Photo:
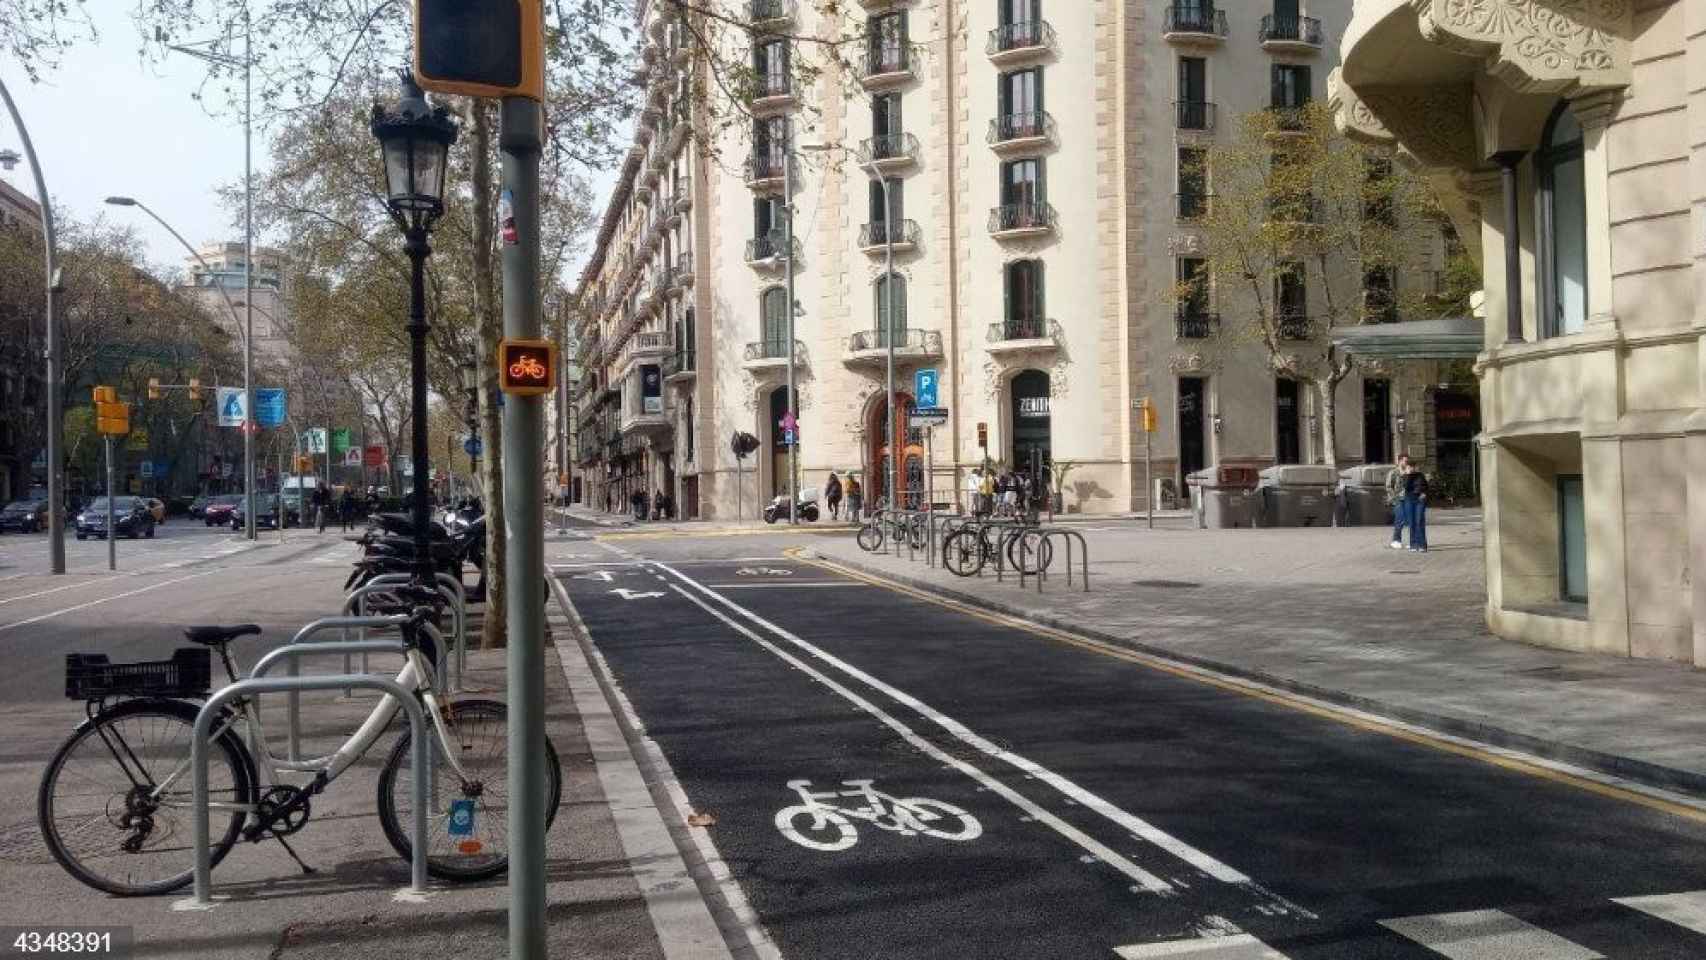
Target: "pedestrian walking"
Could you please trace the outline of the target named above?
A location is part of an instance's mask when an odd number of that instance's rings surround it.
[[[827,477],[824,488],[826,504],[833,519],[839,519],[839,509],[843,494],[842,482],[832,469]]]
[[[850,474],[846,483],[846,494],[850,519],[857,520],[862,516],[863,496],[863,489],[857,477]]]
[[[329,494],[325,487],[316,485],[310,498],[315,510],[315,521],[318,533],[324,533],[328,520]]]
[[[667,504],[665,496],[661,490],[655,490],[652,498],[653,508],[653,518],[660,521],[669,519],[667,511]]]
[[[352,493],[346,488],[341,493],[338,504],[338,512],[343,532],[348,532],[351,528],[355,510]]]
[[[1412,464],[1406,464],[1403,482],[1403,493],[1407,522],[1409,529],[1409,549],[1414,552],[1427,552],[1428,548],[1426,534],[1426,506],[1428,487],[1426,476],[1419,468]]]
[[[1410,463],[1407,454],[1401,454],[1397,459],[1397,464],[1394,470],[1388,474],[1385,485],[1386,501],[1393,514],[1393,526],[1390,547],[1394,549],[1403,549],[1403,533],[1407,520],[1403,494],[1404,478]]]
[[[993,512],[996,489],[995,473],[993,468],[987,467],[980,471],[978,483],[977,512],[980,517],[987,517]]]
[[[646,520],[647,510],[647,498],[643,490],[635,489],[629,499],[635,521],[643,522]]]
[[[968,471],[963,485],[962,498],[962,512],[976,515],[978,511],[981,480],[981,469],[974,467]]]

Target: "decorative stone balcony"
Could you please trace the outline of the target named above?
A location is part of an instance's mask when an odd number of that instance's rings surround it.
[[[746,0],[746,16],[748,25],[756,32],[775,31],[786,28],[794,22],[796,15],[796,0]]]
[[[784,338],[750,342],[746,344],[742,365],[744,369],[755,374],[772,373],[786,369],[788,361],[788,341]],[[793,356],[796,367],[802,366],[807,362],[803,342],[796,340],[793,343]]]
[[[1045,19],[1004,24],[990,31],[985,51],[994,65],[1005,68],[1036,62],[1047,58],[1056,49],[1057,37],[1052,26]]]
[[[745,260],[748,265],[756,269],[769,271],[782,269],[787,259],[783,255],[784,245],[779,231],[773,231],[771,236],[749,239],[746,243]],[[801,248],[797,236],[793,244],[794,257],[798,258]]]
[[[696,379],[696,366],[695,351],[690,348],[683,349],[679,347],[663,362],[664,384],[669,385],[684,385]]]
[[[894,330],[894,354],[897,362],[910,362],[938,360],[944,355],[940,331],[908,328]],[[889,338],[885,330],[857,331],[850,336],[843,361],[849,368],[885,366],[889,352]]]
[[[985,349],[993,356],[1054,352],[1060,348],[1061,330],[1057,322],[1040,318],[1021,318],[997,322],[990,325]]]

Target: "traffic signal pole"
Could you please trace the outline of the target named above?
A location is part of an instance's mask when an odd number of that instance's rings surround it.
[[[109,571],[116,571],[116,543],[117,535],[115,523],[114,490],[113,436],[108,434],[104,437],[106,468],[106,504],[107,512],[105,529],[108,551]]]
[[[535,960],[546,956],[544,676],[543,639],[544,571],[543,554],[543,486],[544,396],[507,396],[502,415],[503,478],[507,568],[506,589],[508,698],[509,794],[509,954],[512,960]],[[501,186],[515,230],[506,233],[501,249],[503,319],[505,339],[533,340],[541,336],[539,205],[539,163],[543,137],[542,104],[523,96],[505,96],[500,109]]]

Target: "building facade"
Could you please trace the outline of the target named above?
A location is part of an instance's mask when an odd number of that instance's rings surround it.
[[[1489,625],[1498,635],[1567,648],[1706,664],[1706,584],[1690,572],[1706,566],[1706,297],[1706,205],[1706,47],[1706,0],[1536,0],[1520,5],[1418,4],[1402,0],[1358,0],[1334,92],[1339,124],[1351,135],[1398,144],[1449,188],[1456,215],[1479,240],[1487,298],[1484,350],[1478,361],[1483,425],[1479,446],[1485,504]]]
[[[1142,508],[1160,481],[1175,492],[1188,472],[1218,463],[1319,462],[1325,452],[1315,391],[1279,375],[1261,346],[1222,338],[1213,296],[1181,305],[1172,294],[1201,243],[1193,228],[1213,185],[1190,172],[1204,148],[1241,114],[1320,98],[1350,11],[1348,0],[1227,5],[1194,0],[868,0],[839,5],[844,23],[824,23],[810,0],[730,0],[727,15],[753,28],[709,33],[672,21],[676,6],[640,4],[648,100],[579,290],[578,457],[591,505],[622,508],[636,490],[669,494],[684,516],[730,518],[787,489],[792,457],[808,490],[832,472],[859,474],[869,503],[888,495],[896,460],[906,497],[950,501],[972,465],[1073,464],[1062,485],[1066,509],[1108,513]],[[1340,463],[1389,461],[1407,447],[1429,456],[1439,371],[1431,363],[1361,369],[1339,387],[1336,416]],[[795,37],[858,34],[849,58],[807,78],[791,62],[811,45]],[[947,421],[927,432],[907,425],[918,372],[932,371]],[[690,40],[716,36],[722,60],[751,64],[752,90],[727,90]],[[789,359],[797,387],[795,446],[787,428]],[[738,432],[758,438],[758,451],[738,459],[730,442]],[[1159,431],[1146,438],[1138,402],[1156,405]],[[887,397],[893,315],[894,417]],[[706,105],[738,95],[742,113]],[[783,199],[793,201],[791,246]],[[1428,283],[1422,270],[1395,283]]]
[[[195,300],[240,346],[246,321],[244,268],[246,246],[240,242],[216,242],[198,248],[199,260],[191,256],[184,261],[188,280],[179,290]],[[251,271],[254,348],[257,361],[282,362],[291,355],[287,335],[286,269],[283,253],[273,248],[255,247]]]

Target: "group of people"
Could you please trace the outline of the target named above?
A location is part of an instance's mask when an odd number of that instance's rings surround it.
[[[661,521],[674,519],[674,505],[672,497],[661,490],[656,490],[649,498],[644,489],[636,489],[629,495],[629,506],[636,521],[656,520]],[[614,496],[614,490],[607,490],[607,510],[610,509],[610,501]]]
[[[1392,508],[1394,520],[1391,549],[1405,549],[1403,538],[1405,528],[1409,530],[1409,551],[1426,552],[1428,548],[1426,533],[1426,509],[1428,486],[1426,475],[1412,463],[1407,455],[1399,455],[1396,468],[1387,476],[1386,497]]]
[[[967,509],[979,517],[996,516],[1016,516],[1023,512],[1039,508],[1048,495],[1046,475],[1036,476],[1028,471],[1017,471],[1010,468],[998,470],[991,466],[975,467],[968,472],[964,489]]]
[[[831,469],[826,479],[824,487],[825,505],[832,519],[840,520],[840,511],[844,500],[847,507],[849,520],[856,519],[861,515],[863,505],[863,488],[856,476],[849,472],[845,482]]]

